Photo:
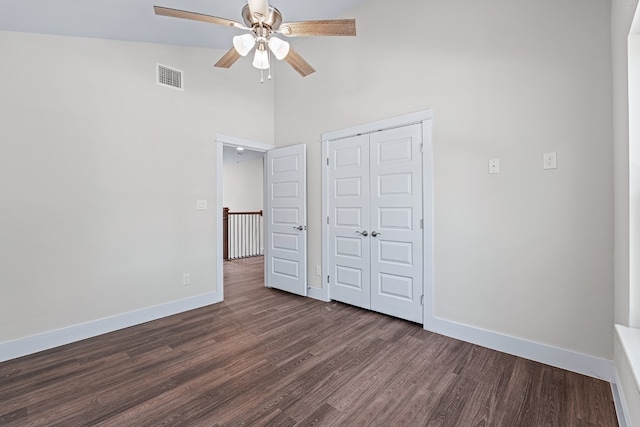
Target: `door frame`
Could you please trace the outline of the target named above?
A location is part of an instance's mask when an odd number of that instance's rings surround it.
[[[433,205],[433,157],[432,126],[433,116],[431,108],[407,114],[321,134],[322,148],[322,172],[321,179],[322,191],[321,211],[324,215],[321,219],[322,247],[321,277],[322,281],[321,299],[327,302],[331,300],[329,287],[326,279],[329,275],[328,256],[328,225],[325,219],[329,217],[328,206],[328,172],[327,163],[329,159],[329,142],[362,134],[367,134],[385,130],[417,124],[422,124],[422,172],[423,190],[422,199],[424,224],[423,229],[423,293],[424,297],[423,310],[423,328],[428,329],[434,316],[433,309]]]
[[[220,134],[216,134],[216,201],[215,205],[216,211],[216,276],[217,290],[223,302],[224,300],[224,286],[223,263],[223,232],[222,228],[223,224],[222,214],[223,202],[223,146],[242,147],[248,149],[265,153],[270,150],[276,148],[276,145],[261,142],[244,139]],[[263,178],[263,194],[265,193],[266,183]],[[266,223],[266,211],[264,222]]]

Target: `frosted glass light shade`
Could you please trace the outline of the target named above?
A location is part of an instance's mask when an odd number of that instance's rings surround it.
[[[272,52],[277,59],[280,60],[284,59],[288,55],[290,48],[290,46],[288,42],[282,40],[272,36],[269,40],[269,47]]]
[[[251,34],[243,34],[245,35],[233,36],[233,45],[236,51],[242,56],[246,56],[251,50],[254,46],[256,42],[254,36]]]
[[[253,64],[254,67],[260,69],[268,69],[269,65],[268,52],[265,50],[256,49]]]

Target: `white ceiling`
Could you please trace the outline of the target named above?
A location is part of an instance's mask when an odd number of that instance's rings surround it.
[[[223,164],[229,164],[240,163],[256,159],[263,157],[265,153],[248,149],[241,151],[237,151],[236,147],[225,145],[223,147]]]
[[[179,45],[197,47],[230,49],[232,37],[242,31],[206,23],[154,15],[153,5],[168,7],[212,15],[242,22],[241,11],[247,0],[0,0],[0,30],[27,32],[95,38]],[[284,21],[296,21],[322,19],[349,18],[344,13],[366,0],[271,0],[270,4],[281,11]]]

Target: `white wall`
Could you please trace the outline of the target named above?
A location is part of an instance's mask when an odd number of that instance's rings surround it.
[[[223,206],[228,207],[233,211],[256,211],[263,210],[263,159],[259,158],[253,160],[236,163],[225,164],[223,168]]]
[[[615,247],[614,251],[615,273],[614,303],[615,311],[615,323],[628,325],[629,319],[629,271],[630,267],[629,258],[629,231],[629,208],[629,120],[628,75],[628,51],[627,40],[636,7],[630,7],[630,3],[625,0],[613,0],[611,16],[613,83],[613,142],[614,164],[614,177]]]
[[[215,291],[215,216],[213,210],[195,211],[196,199],[207,199],[210,207],[215,206],[215,134],[219,133],[269,142],[273,140],[273,85],[260,85],[253,69],[244,61],[231,71],[214,69],[212,65],[224,51],[101,40],[0,32],[0,49],[2,53],[0,115],[0,343],[117,314]],[[156,62],[184,70],[185,92],[163,88],[155,84]],[[252,118],[252,127],[237,118],[239,109]],[[182,287],[182,273],[191,272],[191,286]]]
[[[320,133],[432,107],[434,116],[435,315],[448,320],[611,360],[613,339],[613,234],[610,3],[597,0],[515,2],[508,0],[396,1],[393,8],[407,13],[389,14],[388,1],[374,0],[348,15],[357,19],[357,38],[318,38],[300,41],[295,48],[319,71],[303,80],[281,66],[276,83],[276,140],[279,145],[307,142],[309,181],[309,263],[311,271],[321,260],[320,213]],[[543,171],[542,154],[547,151],[558,152],[558,170]],[[487,159],[500,157],[501,174],[487,175]],[[312,286],[322,286],[319,276],[311,276]]]

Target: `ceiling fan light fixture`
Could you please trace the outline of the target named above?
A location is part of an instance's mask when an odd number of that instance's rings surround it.
[[[254,36],[251,34],[246,34],[233,37],[233,45],[237,52],[242,56],[246,56],[254,47],[256,42]]]
[[[290,46],[288,42],[282,40],[272,36],[269,40],[269,48],[273,53],[275,57],[279,60],[283,60],[288,54],[290,50]]]
[[[253,64],[254,67],[262,70],[269,69],[269,62],[268,53],[262,45],[261,48],[256,49]]]

